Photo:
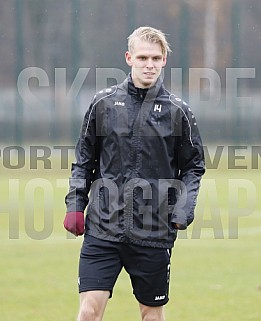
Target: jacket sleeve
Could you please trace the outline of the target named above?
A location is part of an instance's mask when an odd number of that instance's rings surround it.
[[[200,135],[195,118],[191,110],[187,105],[182,105],[181,128],[180,137],[178,137],[178,144],[177,148],[178,164],[179,173],[178,178],[180,182],[176,197],[177,201],[174,207],[173,213],[171,221],[181,225],[181,229],[186,229],[188,225],[190,225],[194,219],[194,210],[196,205],[197,197],[199,190],[201,178],[205,171],[204,152]]]
[[[92,181],[93,181],[96,157],[95,153],[96,135],[96,128],[95,105],[93,101],[85,115],[81,130],[80,136],[77,143],[75,151],[75,155],[76,161],[72,165],[71,172],[71,176],[69,180],[69,191],[65,198],[65,202],[67,207],[67,212],[71,212],[78,211],[84,212],[85,209],[88,203],[88,195]]]

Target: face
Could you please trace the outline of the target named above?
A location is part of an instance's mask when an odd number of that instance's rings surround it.
[[[126,52],[125,56],[127,64],[131,67],[131,73],[133,82],[135,87],[142,88],[148,88],[154,85],[160,74],[162,69],[166,64],[166,57],[163,56],[161,45],[157,43],[151,43],[137,38],[135,40],[133,48],[131,52]]]

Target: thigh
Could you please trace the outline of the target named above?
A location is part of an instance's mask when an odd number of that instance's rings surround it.
[[[80,256],[79,269],[79,279],[78,277],[79,293],[96,290],[109,291],[112,296],[113,288],[120,272],[122,267],[122,265],[119,254],[119,245],[118,243],[106,241],[95,238],[85,234],[85,238],[82,247]]]
[[[133,292],[136,298],[142,305],[152,307],[162,306],[168,302],[170,270],[170,264],[171,250],[159,248],[142,247],[134,245],[136,246],[128,246],[127,250],[125,250],[124,266],[130,276],[133,288]]]

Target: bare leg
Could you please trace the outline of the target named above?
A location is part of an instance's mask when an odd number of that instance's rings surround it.
[[[86,291],[88,292],[84,292],[80,293],[80,308],[78,316],[77,321],[101,321],[103,316],[108,299],[110,294],[109,291]]]
[[[165,321],[164,311],[164,307],[162,306],[155,307],[147,306],[140,304],[139,303],[142,320],[143,321]]]

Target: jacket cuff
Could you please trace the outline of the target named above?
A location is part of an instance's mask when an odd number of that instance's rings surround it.
[[[194,218],[193,214],[191,217],[191,215],[187,217],[182,216],[184,215],[179,215],[176,213],[175,212],[172,216],[171,221],[172,224],[178,224],[182,227],[180,229],[184,230],[187,229],[188,226],[193,222]]]
[[[66,213],[73,212],[80,212],[84,213],[85,209],[85,208],[78,206],[75,204],[70,204],[72,205],[68,205],[67,208]]]

